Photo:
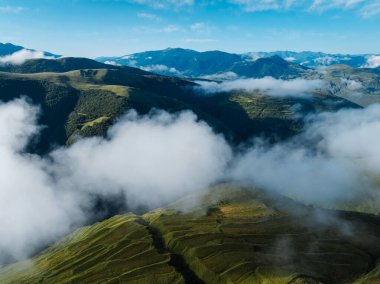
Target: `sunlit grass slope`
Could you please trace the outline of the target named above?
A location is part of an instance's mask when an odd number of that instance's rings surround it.
[[[142,225],[138,216],[130,215],[116,216],[108,220],[78,230],[42,253],[41,255],[29,261],[22,262],[2,270],[0,274],[0,283],[183,283],[182,277],[173,267],[169,265],[170,257],[169,253],[159,253],[153,245],[153,241],[146,226]]]
[[[146,213],[141,217],[131,214],[118,216],[79,230],[70,235],[29,261],[11,265],[0,270],[0,283],[204,283],[337,283],[379,283],[380,279],[377,264],[380,258],[380,220],[375,216],[346,212],[321,210],[301,205],[289,199],[234,185],[225,184],[216,187],[206,193],[186,197],[169,206]]]

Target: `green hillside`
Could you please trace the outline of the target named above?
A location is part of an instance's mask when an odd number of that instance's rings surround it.
[[[30,60],[10,71],[27,72],[27,74],[4,72],[0,73],[0,100],[8,101],[21,96],[27,96],[36,104],[41,105],[42,113],[40,123],[47,126],[43,130],[37,150],[43,152],[53,145],[64,145],[81,136],[105,135],[107,130],[122,114],[131,109],[135,109],[141,114],[147,113],[154,108],[174,112],[186,109],[192,110],[201,119],[205,121],[232,141],[241,142],[253,136],[266,136],[272,139],[282,139],[298,133],[302,128],[302,124],[295,112],[309,113],[324,110],[333,110],[345,107],[358,107],[348,101],[328,93],[315,93],[311,99],[299,98],[274,98],[256,91],[252,92],[235,91],[209,96],[201,95],[194,90],[195,83],[182,79],[157,75],[129,67],[117,67],[82,58],[65,58],[56,60]],[[43,71],[43,73],[33,73]]]
[[[353,102],[362,106],[366,106],[375,103],[380,103],[380,73],[375,70],[377,69],[355,68],[345,65],[334,65],[324,69],[323,72],[312,72],[306,75],[305,78],[320,79],[326,80],[330,85],[333,94]]]
[[[380,279],[375,266],[380,257],[380,222],[378,218],[363,214],[333,211],[323,211],[304,206],[286,198],[266,194],[258,190],[245,188],[234,185],[225,184],[215,187],[205,194],[189,196],[165,208],[155,210],[140,216],[130,214],[118,216],[78,230],[52,246],[31,260],[11,265],[0,269],[0,283],[184,283],[266,283],[354,283],[378,283]],[[345,229],[352,226],[358,230],[350,233]]]

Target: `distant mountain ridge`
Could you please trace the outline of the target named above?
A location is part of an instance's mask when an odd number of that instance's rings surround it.
[[[306,51],[300,52],[286,51],[264,52],[252,52],[241,54],[230,53],[219,51],[213,51],[199,52],[194,50],[178,48],[170,48],[162,50],[142,52],[119,57],[101,57],[97,58],[98,61],[112,64],[138,67],[145,70],[165,75],[173,75],[186,77],[198,77],[229,72],[233,72],[240,76],[252,77],[260,74],[275,77],[269,71],[265,72],[252,71],[251,64],[261,59],[276,56],[281,58],[289,63],[293,63],[292,67],[299,65],[309,68],[313,68],[333,65],[338,64],[344,64],[356,68],[369,66],[368,59],[376,54],[351,55],[339,54],[330,54],[319,52],[314,52]],[[286,64],[277,58],[277,62],[281,65]],[[298,67],[299,70],[303,69]]]
[[[301,76],[303,71],[308,68],[285,60],[279,56],[275,55],[269,58],[260,58],[256,60],[247,60],[245,55],[236,54],[219,51],[214,51],[198,52],[193,50],[177,48],[169,48],[161,51],[151,51],[133,54],[121,57],[102,57],[97,59],[98,61],[110,64],[137,67],[147,71],[158,73],[158,74],[185,77],[199,77],[227,73],[237,76],[250,77],[259,77],[271,76],[276,78]]]
[[[8,56],[13,54],[22,50],[25,50],[33,52],[37,52],[37,50],[33,49],[26,48],[22,46],[15,45],[11,43],[0,43],[0,57]],[[57,58],[61,56],[59,55],[44,51],[41,51],[43,55],[43,56]]]

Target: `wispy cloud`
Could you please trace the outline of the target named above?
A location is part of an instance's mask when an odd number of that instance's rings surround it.
[[[319,10],[326,10],[338,8],[348,9],[353,8],[359,4],[364,2],[368,2],[370,1],[360,0],[314,0],[310,8],[310,9]]]
[[[158,21],[162,20],[161,19],[161,18],[154,14],[149,13],[145,13],[141,12],[143,13],[139,13],[136,15],[140,18],[151,20]]]
[[[380,0],[313,0],[313,2],[309,9],[311,11],[317,11],[322,12],[335,9],[336,10],[342,9],[345,10],[356,10],[358,14],[364,18],[368,18],[380,14]]]
[[[362,8],[360,11],[361,16],[365,18],[369,18],[380,14],[380,1],[375,1],[372,3],[368,4],[363,7]]]
[[[293,0],[229,0],[230,3],[238,5],[246,12],[253,12],[273,10],[286,10],[290,8],[296,8],[302,11],[315,12],[322,13],[331,10],[352,10],[358,12],[356,13],[364,18],[368,18],[380,14],[380,0],[301,0],[297,1]]]
[[[205,29],[206,27],[206,25],[204,23],[200,22],[192,24],[190,28],[191,28],[192,31],[201,31]]]
[[[24,7],[16,6],[0,6],[0,13],[1,13],[18,14],[24,11],[25,9]]]
[[[170,25],[166,26],[159,30],[162,32],[167,33],[171,33],[176,32],[181,30],[181,28],[179,26],[175,25]]]
[[[194,5],[195,1],[196,0],[128,0],[132,3],[135,3],[148,6],[156,9],[160,9],[176,7],[177,8],[183,7],[190,6]]]
[[[230,3],[236,4],[242,6],[243,9],[248,12],[262,11],[269,10],[276,10],[285,9],[290,7],[296,2],[292,0],[230,0]]]

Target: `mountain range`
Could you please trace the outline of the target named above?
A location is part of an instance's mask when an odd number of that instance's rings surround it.
[[[301,69],[314,68],[342,64],[357,68],[360,67],[369,67],[368,60],[374,54],[356,55],[329,54],[320,52],[294,52],[288,51],[266,52],[253,52],[241,54],[237,54],[215,51],[198,52],[193,50],[177,48],[169,48],[164,50],[142,52],[119,57],[101,57],[96,60],[113,64],[138,67],[143,69],[161,74],[179,76],[198,77],[231,72],[235,73],[239,76],[253,77],[253,75],[258,76],[267,76],[266,72],[251,74],[253,73],[245,71],[248,69],[255,69],[262,65],[270,64],[266,59],[272,57],[276,61],[280,57],[285,60],[282,64]],[[370,67],[377,67],[375,65]]]

